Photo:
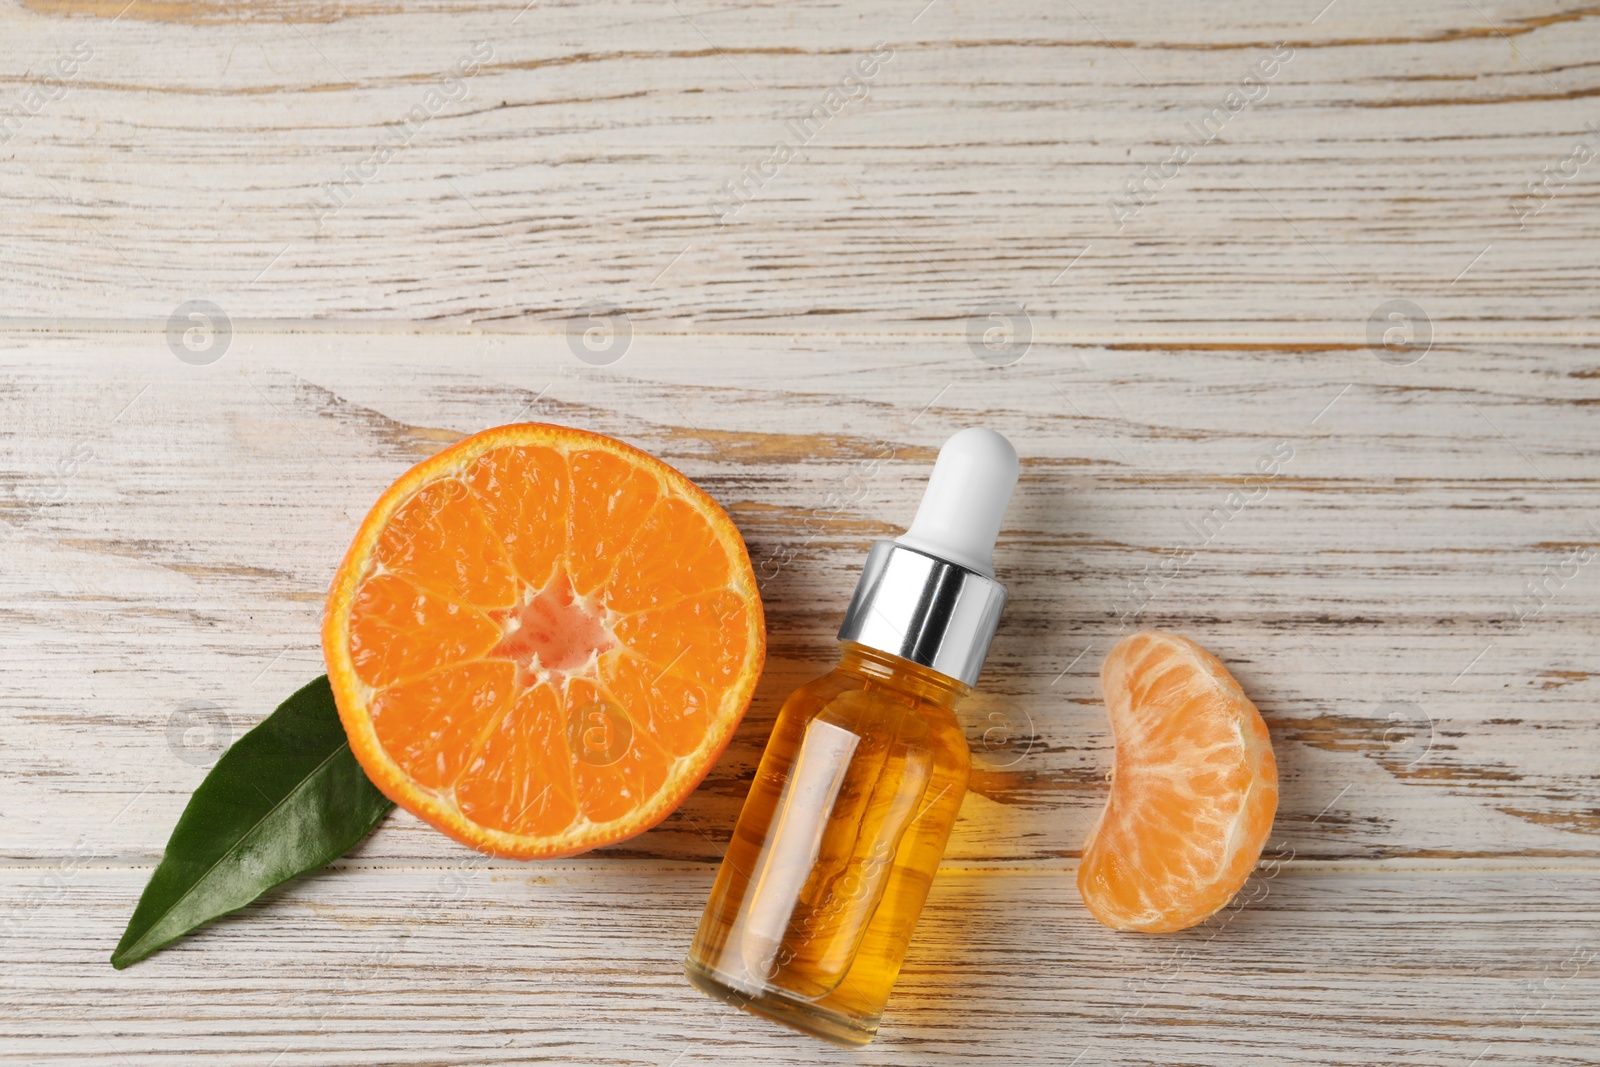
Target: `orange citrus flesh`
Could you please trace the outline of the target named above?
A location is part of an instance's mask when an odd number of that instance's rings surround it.
[[[1115,743],[1115,760],[1109,801],[1085,845],[1077,883],[1087,908],[1100,922],[1114,929],[1164,933],[1196,925],[1226,905],[1246,882],[1270,833],[1278,798],[1277,770],[1268,733],[1260,714],[1222,663],[1195,643],[1177,635],[1149,630],[1124,639],[1110,652],[1102,668],[1102,681]]]
[[[753,573],[741,536],[720,506],[679,472],[637,449],[601,435],[543,424],[517,424],[480,432],[411,469],[384,493],[363,522],[331,586],[322,634],[332,688],[354,753],[371,780],[396,803],[465,844],[498,855],[526,858],[569,855],[632,836],[660,822],[699,783],[728,743],[753,693],[765,653],[764,622]]]

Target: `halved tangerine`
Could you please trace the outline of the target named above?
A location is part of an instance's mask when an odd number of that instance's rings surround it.
[[[372,781],[396,803],[463,843],[493,854],[523,858],[570,855],[632,836],[660,822],[698,784],[727,745],[750,700],[765,656],[764,619],[744,541],[724,511],[680,472],[643,452],[605,436],[552,425],[517,424],[479,432],[409,470],[384,493],[366,517],[332,583],[321,634],[331,683],[353,752]]]
[[[1164,932],[1195,926],[1225,906],[1248,880],[1270,833],[1278,800],[1277,770],[1268,732],[1262,716],[1221,662],[1199,645],[1178,635],[1149,630],[1125,638],[1112,649],[1102,668],[1102,682],[1115,742],[1114,770],[1108,803],[1084,847],[1077,880],[1084,903],[1098,920],[1113,929]]]

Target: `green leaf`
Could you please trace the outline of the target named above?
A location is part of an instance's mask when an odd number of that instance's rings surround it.
[[[243,907],[273,887],[341,856],[372,830],[394,806],[365,776],[349,746],[326,675],[293,694],[268,718],[233,745],[216,764],[188,803],[110,961],[118,970],[149,955],[206,922]]]

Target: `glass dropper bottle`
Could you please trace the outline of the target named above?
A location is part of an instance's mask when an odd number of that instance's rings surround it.
[[[873,1038],[964,796],[970,767],[970,749],[951,709],[976,683],[1007,595],[993,573],[992,550],[1019,469],[1016,454],[1004,436],[984,428],[955,433],[942,448],[914,523],[904,536],[874,543],[839,632],[841,659],[836,669],[794,691],[781,709],[684,966],[691,982],[709,995],[837,1043],[860,1046]]]

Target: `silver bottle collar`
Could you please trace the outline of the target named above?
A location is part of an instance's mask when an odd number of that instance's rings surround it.
[[[893,541],[874,542],[837,637],[912,661],[972,687],[977,681],[1007,597],[1005,587],[988,576]]]

